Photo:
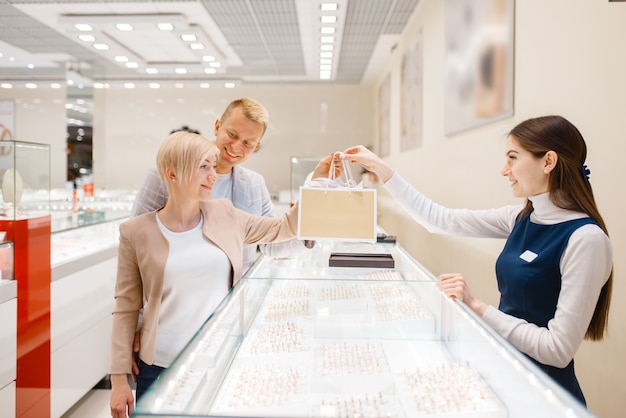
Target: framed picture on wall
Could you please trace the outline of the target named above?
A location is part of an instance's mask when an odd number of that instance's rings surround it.
[[[378,111],[379,149],[379,153],[382,157],[389,155],[390,151],[390,75],[388,74],[379,88],[378,95]]]
[[[401,151],[412,149],[420,146],[422,141],[423,99],[423,39],[421,28],[410,43],[408,48],[402,60],[400,95],[401,99],[400,126],[400,138],[401,142],[400,147]]]
[[[445,102],[445,134],[451,134],[482,125],[513,115],[514,57],[514,0],[445,0],[445,43],[446,47]]]

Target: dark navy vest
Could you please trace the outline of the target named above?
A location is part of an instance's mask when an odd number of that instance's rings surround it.
[[[505,246],[496,263],[496,272],[499,290],[501,294],[499,309],[503,312],[528,321],[542,327],[546,327],[549,320],[554,317],[557,302],[561,287],[560,260],[572,233],[583,225],[597,223],[591,218],[585,218],[567,221],[551,225],[543,225],[530,222],[530,215],[526,214],[514,227],[506,242]]]
[[[507,240],[505,246],[496,263],[496,272],[499,290],[501,294],[499,309],[503,312],[545,328],[549,321],[554,317],[561,286],[560,260],[572,233],[583,225],[598,223],[590,217],[567,221],[551,225],[543,225],[530,222],[530,214],[526,214],[517,222]],[[575,376],[572,361],[564,370],[539,364],[543,369],[576,397],[584,403],[585,401]]]

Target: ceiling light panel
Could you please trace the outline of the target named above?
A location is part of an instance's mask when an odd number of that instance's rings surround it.
[[[157,68],[160,74],[172,73],[170,63],[181,63],[189,66],[189,73],[203,73],[202,61],[204,55],[209,54],[215,57],[218,62],[223,61],[223,57],[204,32],[201,27],[188,21],[187,17],[181,14],[148,14],[144,15],[130,14],[115,14],[77,15],[74,14],[60,17],[59,21],[71,35],[78,22],[88,22],[93,28],[92,33],[98,42],[100,41],[110,46],[110,51],[105,51],[105,56],[114,57],[122,55],[127,56],[134,65],[125,64],[125,68],[135,68],[139,71],[145,73],[145,68]],[[169,31],[160,30],[158,24],[165,22],[172,24],[173,29]],[[118,30],[126,27],[130,24],[134,30]],[[182,72],[173,70],[177,74],[188,74]]]
[[[420,0],[396,0],[390,8],[388,3],[375,0],[364,0],[362,1],[351,1],[350,6],[350,13],[347,18],[346,29],[343,34],[342,44],[343,50],[338,64],[339,70],[336,77],[336,81],[346,81],[363,78],[366,69],[370,60],[388,59],[388,55],[381,57],[373,57],[372,53],[381,34],[387,32],[391,26],[398,29],[400,20],[404,20],[402,31]],[[394,21],[392,25],[390,23],[393,17]],[[406,13],[409,9],[412,13]]]
[[[319,20],[311,21],[310,15],[321,11],[321,4],[333,1],[307,0],[201,0],[186,1],[150,0],[99,0],[95,2],[83,0],[36,1],[30,0],[12,0],[0,6],[0,39],[20,50],[16,60],[24,63],[23,55],[38,59],[62,51],[66,59],[53,59],[57,67],[42,71],[35,61],[33,70],[23,66],[6,66],[4,60],[0,66],[0,79],[6,80],[20,68],[24,68],[22,78],[48,77],[55,71],[63,77],[65,69],[57,63],[69,60],[93,63],[94,77],[100,81],[143,78],[156,82],[155,75],[146,74],[144,65],[136,69],[129,69],[114,60],[112,56],[96,51],[92,42],[84,42],[69,36],[57,19],[62,15],[133,15],[138,16],[183,15],[190,25],[197,24],[222,55],[219,59],[227,70],[225,75],[245,81],[274,82],[306,82],[318,79],[320,60],[318,45],[321,32]],[[389,44],[389,38],[401,33],[420,2],[416,0],[349,0],[344,9],[346,16],[343,22],[336,22],[345,26],[332,64],[336,72],[334,82],[359,83],[363,78],[364,71],[371,71],[371,62],[385,62],[389,56],[389,47],[381,46],[381,37],[386,37],[385,45]],[[119,42],[134,55],[125,53],[131,60],[159,52],[147,52],[164,44],[135,43],[120,38]],[[208,51],[200,51],[199,69],[202,75],[207,66],[201,59]],[[107,30],[107,35],[120,37],[118,28]],[[159,73],[158,77],[177,77],[172,71],[171,76]],[[303,7],[308,7],[306,15],[300,12]],[[131,18],[127,23],[136,26]],[[203,75],[214,80],[214,75]],[[171,52],[162,55],[176,56]],[[315,73],[310,75],[310,65]],[[194,74],[190,68],[188,75]]]
[[[279,0],[265,1],[235,0],[231,1],[215,0],[203,0],[204,5],[210,14],[236,54],[241,60],[243,68],[229,68],[229,73],[236,74],[245,72],[256,76],[273,75],[295,75],[304,76],[305,71],[302,50],[298,28],[298,19],[295,11],[294,0]]]

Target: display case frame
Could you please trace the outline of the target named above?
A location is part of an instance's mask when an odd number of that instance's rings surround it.
[[[485,323],[462,302],[446,298],[438,289],[435,277],[399,246],[391,244],[335,243],[318,242],[313,251],[292,259],[276,261],[263,255],[230,292],[173,363],[137,404],[134,417],[189,417],[212,416],[283,417],[382,416],[405,417],[421,416],[446,417],[593,417],[587,409]],[[307,298],[309,309],[291,315],[292,329],[285,328],[285,317],[275,323],[273,333],[290,336],[296,329],[300,337],[290,337],[288,347],[303,346],[302,351],[267,347],[268,334],[262,334],[270,322],[267,317],[276,304],[282,288],[287,298],[282,310],[298,309],[297,301]],[[328,267],[328,255],[334,251],[388,253],[397,261],[394,269]],[[381,357],[386,368],[369,373],[363,368],[328,378],[321,373],[327,350],[343,350],[342,361],[354,362],[355,358],[368,358],[370,363]],[[413,298],[430,319],[422,324],[420,316],[410,316],[417,308],[393,298],[397,287],[407,290],[404,295]],[[326,288],[343,295],[363,288],[368,297],[338,302],[319,290]],[[387,308],[390,321],[385,321],[373,296],[394,301]],[[273,389],[281,380],[290,382],[287,389]],[[455,402],[469,396],[471,402],[457,408]],[[458,393],[469,386],[478,391]],[[302,296],[309,289],[309,298]]]
[[[50,144],[11,140],[9,141],[0,141],[0,167],[1,203],[0,220],[18,220],[46,216],[50,214]]]
[[[310,173],[314,171],[317,165],[324,157],[304,156],[293,156],[290,161],[290,203],[293,204],[299,199],[299,189],[305,182]]]

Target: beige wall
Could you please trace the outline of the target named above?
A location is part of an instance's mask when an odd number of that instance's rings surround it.
[[[159,145],[171,130],[184,124],[196,129],[209,138],[214,139],[214,124],[230,101],[243,96],[253,97],[263,103],[270,113],[270,122],[261,147],[244,165],[263,174],[271,194],[289,189],[290,157],[327,155],[336,150],[342,150],[354,143],[373,144],[374,111],[369,88],[357,86],[291,85],[245,86],[232,89],[217,88],[201,89],[123,89],[95,90],[94,101],[94,173],[96,187],[119,188],[139,187],[147,169],[155,165],[155,156]]]
[[[388,66],[379,79],[379,85],[390,72],[392,79],[392,148],[387,161],[418,189],[438,202],[451,207],[485,208],[520,202],[512,197],[507,180],[499,175],[503,162],[503,135],[517,123],[527,118],[547,114],[561,114],[577,125],[588,143],[588,159],[595,196],[611,235],[615,257],[615,279],[608,337],[603,342],[583,343],[576,357],[577,371],[591,411],[601,417],[623,417],[623,401],[626,397],[624,348],[626,344],[626,305],[620,302],[626,294],[623,277],[626,266],[626,224],[623,219],[624,191],[623,157],[626,153],[626,117],[626,57],[624,53],[626,34],[626,4],[595,0],[525,0],[516,2],[515,57],[515,116],[489,125],[450,136],[444,135],[444,1],[423,1],[404,34],[403,39],[390,57]],[[388,209],[380,215],[380,223],[390,232],[398,235],[401,243],[434,273],[461,272],[469,279],[474,293],[496,305],[498,300],[493,264],[504,242],[431,235],[393,209]],[[424,52],[424,139],[421,148],[405,152],[399,152],[399,70],[402,55],[419,28],[423,28]]]

